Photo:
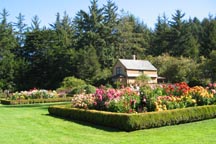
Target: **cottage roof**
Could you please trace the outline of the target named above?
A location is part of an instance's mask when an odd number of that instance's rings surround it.
[[[120,62],[124,65],[126,69],[137,70],[158,70],[147,60],[142,60],[126,59],[119,59]]]

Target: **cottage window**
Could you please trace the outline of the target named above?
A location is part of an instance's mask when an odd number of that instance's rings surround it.
[[[122,74],[122,68],[120,67],[116,67],[116,75],[121,74]]]

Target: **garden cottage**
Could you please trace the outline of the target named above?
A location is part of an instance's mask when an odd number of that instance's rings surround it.
[[[135,83],[135,79],[139,76],[143,74],[144,74],[151,78],[150,79],[148,82],[149,83],[157,83],[157,77],[158,77],[157,73],[157,69],[147,60],[136,60],[135,56],[133,56],[133,59],[119,59],[116,63],[113,68],[113,71],[112,76],[114,81],[116,82],[118,81],[125,85],[127,85]]]

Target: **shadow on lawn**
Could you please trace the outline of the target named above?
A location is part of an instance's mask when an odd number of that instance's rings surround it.
[[[94,124],[87,122],[82,121],[74,120],[69,119],[56,116],[55,116],[48,114],[44,114],[44,115],[52,117],[59,119],[63,119],[63,120],[76,123],[81,125],[90,127],[105,131],[110,132],[123,132],[121,130],[117,129],[104,126]]]

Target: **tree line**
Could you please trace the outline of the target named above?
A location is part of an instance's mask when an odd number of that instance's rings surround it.
[[[40,23],[40,19],[37,15],[32,18],[31,26],[25,25],[25,16],[19,12],[16,22],[8,22],[9,13],[4,8],[0,14],[0,89],[19,90],[29,89],[35,87],[39,88],[52,89],[58,88],[62,80],[66,77],[73,76],[86,81],[88,83],[96,86],[109,83],[112,72],[112,68],[118,58],[132,58],[133,54],[139,59],[149,59],[158,69],[159,75],[166,77],[167,82],[174,82],[185,81],[192,85],[198,84],[203,85],[207,83],[216,81],[216,17],[210,15],[200,21],[197,17],[184,19],[185,13],[177,9],[170,20],[165,14],[162,16],[158,16],[157,21],[153,30],[133,15],[124,11],[118,12],[118,8],[116,4],[110,0],[100,8],[98,5],[98,0],[91,0],[88,11],[81,10],[77,12],[75,17],[71,18],[66,11],[61,17],[60,13],[56,13],[56,20],[47,27],[41,27]]]

